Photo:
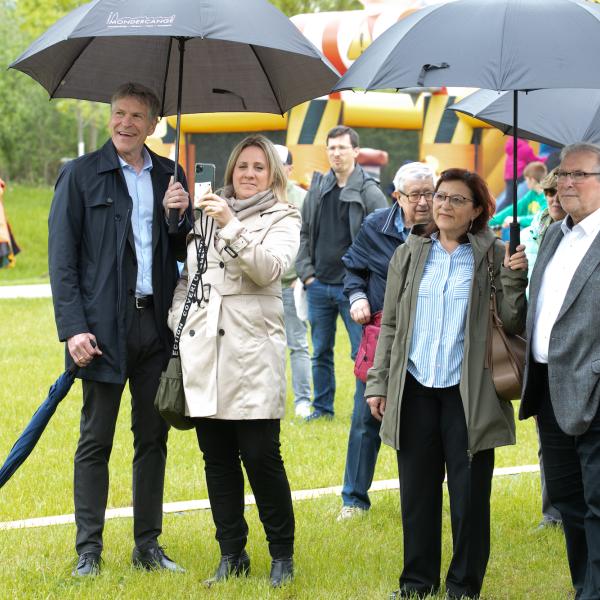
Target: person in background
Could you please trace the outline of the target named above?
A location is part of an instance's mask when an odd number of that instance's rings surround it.
[[[430,222],[434,185],[434,173],[428,165],[416,161],[401,166],[393,180],[394,190],[391,194],[396,202],[389,208],[376,210],[365,219],[356,238],[342,258],[346,271],[344,279],[344,294],[349,298],[351,318],[362,327],[370,322],[374,314],[382,310],[389,263],[397,247],[405,242],[412,230]],[[341,521],[362,514],[370,508],[369,489],[372,482],[381,441],[379,436],[380,422],[372,416],[369,406],[364,398],[365,384],[357,378],[357,390],[349,435],[342,495],[343,505],[337,519]]]
[[[275,588],[293,578],[293,554],[295,526],[291,492],[280,450],[280,421],[284,417],[286,396],[284,311],[281,296],[281,278],[295,259],[299,243],[300,212],[286,202],[286,178],[282,164],[272,143],[261,134],[244,138],[233,150],[226,165],[224,189],[200,197],[198,206],[203,211],[193,232],[201,231],[203,220],[213,219],[217,227],[213,237],[208,240],[207,264],[201,280],[201,290],[181,332],[180,351],[187,414],[194,420],[198,443],[204,458],[207,487],[221,555],[215,574],[207,583],[212,584],[233,576],[248,575],[251,561],[245,549],[249,529],[244,514],[244,484],[243,465],[256,500],[259,516],[264,527],[271,556],[270,584]],[[168,323],[172,330],[177,329],[194,274],[198,271],[198,240],[190,236],[185,270],[175,290]]]
[[[311,412],[311,365],[307,334],[307,323],[299,318],[296,309],[294,298],[294,286],[303,284],[298,279],[293,263],[292,265],[282,278],[282,288],[286,337],[287,344],[290,354],[290,365],[294,399],[295,415],[302,418],[308,417]],[[293,169],[293,155],[285,145],[274,145],[283,164],[287,179],[287,201],[301,211],[306,191],[294,182],[290,177]]]
[[[397,249],[390,262],[380,334],[373,367],[369,370],[365,394],[374,417],[382,421],[381,440],[397,450],[404,546],[404,560],[399,589],[392,598],[422,598],[437,593],[440,585],[443,482],[447,474],[453,542],[451,559],[446,576],[446,599],[479,599],[490,551],[490,500],[494,462],[494,448],[515,443],[515,427],[512,403],[500,400],[486,364],[491,286],[487,262],[493,269],[500,318],[507,333],[522,333],[525,324],[527,264],[522,245],[513,256],[488,228],[490,194],[484,180],[476,174],[462,169],[449,169],[441,173],[433,199],[433,222],[422,236],[412,235]]]
[[[321,177],[316,173],[302,208],[302,227],[300,237],[300,248],[296,262],[296,270],[306,289],[313,350],[312,364],[314,396],[312,413],[306,418],[307,423],[322,418],[333,419],[336,384],[334,366],[334,349],[337,319],[341,316],[350,339],[351,357],[354,361],[360,342],[362,327],[351,319],[349,302],[343,293],[344,266],[341,259],[355,238],[365,217],[378,208],[387,207],[388,203],[377,182],[356,163],[359,152],[359,136],[353,129],[338,125],[327,133],[327,154],[331,170]]]
[[[103,532],[109,487],[109,462],[121,398],[127,380],[131,394],[131,427],[133,434],[133,566],[149,570],[184,571],[164,553],[157,539],[161,532],[168,426],[153,405],[161,374],[171,355],[173,339],[167,326],[167,314],[178,277],[177,257],[185,251],[185,238],[192,219],[184,172],[178,165],[180,183],[171,184],[175,163],[150,151],[144,143],[159,121],[160,102],[151,90],[134,82],[120,86],[112,97],[109,127],[111,137],[101,149],[67,163],[58,178],[48,220],[49,231],[48,246],[50,281],[59,340],[66,342],[66,364],[79,366],[77,377],[82,378],[83,398],[79,440],[75,456],[74,477],[77,564],[72,576],[80,577],[98,574],[103,546]],[[168,210],[179,210],[179,229],[176,235],[168,235]]]
[[[501,204],[498,204],[497,208],[498,212],[508,206],[512,206],[513,200],[513,164],[514,142],[512,137],[508,137],[505,146],[505,162],[504,169],[505,195]],[[535,154],[528,141],[518,138],[517,141],[517,183],[523,182],[523,171],[526,165],[535,161],[542,161],[541,157]]]
[[[547,170],[544,163],[535,161],[529,164],[524,168],[523,174],[529,191],[517,202],[517,218],[522,229],[528,227],[536,214],[542,209],[546,208],[546,199],[541,184],[542,179],[546,176]],[[513,209],[512,204],[497,212],[491,219],[489,224],[491,228],[500,227],[507,228],[512,221],[513,217]]]
[[[6,267],[10,268],[14,267],[16,262],[15,257],[20,251],[20,250],[14,238],[10,225],[6,216],[3,201],[3,197],[6,185],[4,181],[0,178],[0,268]]]
[[[531,273],[536,260],[539,247],[548,228],[553,222],[561,221],[566,217],[566,213],[562,207],[558,194],[556,173],[558,167],[553,170],[542,180],[541,184],[547,203],[547,207],[535,215],[528,232],[522,232],[522,239],[526,245],[526,251],[529,267],[529,272]],[[541,529],[562,524],[562,519],[558,510],[552,506],[548,496],[541,444],[539,443],[538,451],[542,496],[542,520],[537,528]]]

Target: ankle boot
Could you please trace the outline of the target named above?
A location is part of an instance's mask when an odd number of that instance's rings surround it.
[[[290,556],[289,558],[282,558],[272,559],[270,575],[270,585],[273,587],[279,587],[292,580],[294,575],[293,560]]]
[[[232,576],[247,576],[250,572],[250,559],[246,551],[242,550],[240,553],[234,554],[227,554],[221,555],[220,561],[216,571],[213,577],[205,581],[205,584],[209,586],[213,584],[227,579]]]

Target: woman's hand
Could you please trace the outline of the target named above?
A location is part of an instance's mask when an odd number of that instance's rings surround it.
[[[214,219],[214,220],[220,228],[225,227],[234,217],[234,216],[225,200],[212,192],[201,197],[196,205],[203,210],[204,214]]]
[[[509,254],[509,242],[506,242],[505,246],[506,250],[505,251],[504,266],[512,270],[522,270],[527,271],[528,267],[528,262],[525,253],[525,246],[521,244],[517,246],[516,251],[511,257]]]
[[[366,399],[370,409],[372,416],[379,421],[382,421],[385,410],[386,404],[386,398],[381,396],[374,396]]]

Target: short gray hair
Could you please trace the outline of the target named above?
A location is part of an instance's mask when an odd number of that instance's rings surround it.
[[[433,184],[435,185],[435,173],[429,165],[419,162],[410,162],[399,168],[393,180],[394,190],[397,191],[403,191],[407,181],[412,180],[420,180],[431,179]]]
[[[578,153],[591,153],[596,155],[597,166],[600,167],[600,146],[595,144],[583,142],[579,142],[565,146],[562,150],[560,154],[560,160],[563,161],[568,155]]]
[[[119,86],[116,90],[111,98],[111,108],[116,101],[128,97],[134,97],[139,101],[147,105],[149,112],[149,116],[151,120],[159,118],[161,109],[160,103],[158,98],[152,90],[141,84],[133,82],[129,82]]]

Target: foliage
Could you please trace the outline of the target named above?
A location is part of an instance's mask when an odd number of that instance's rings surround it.
[[[351,10],[364,8],[359,0],[271,0],[271,2],[285,14],[290,17],[297,14],[305,13]]]

